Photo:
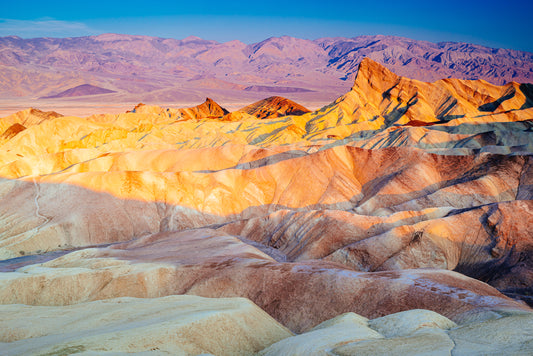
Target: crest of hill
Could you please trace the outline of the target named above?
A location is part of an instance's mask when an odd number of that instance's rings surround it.
[[[443,79],[431,83],[405,77],[396,74],[384,66],[366,57],[361,62],[352,89],[334,102],[313,113],[303,106],[283,97],[273,96],[259,101],[231,113],[209,98],[203,103],[195,107],[176,109],[140,104],[134,109],[133,113],[156,114],[165,116],[165,120],[216,119],[223,121],[238,121],[302,115],[308,113],[309,117],[298,119],[299,123],[317,118],[331,127],[325,138],[345,137],[346,133],[340,134],[340,131],[379,130],[403,125],[412,126],[424,126],[436,124],[457,125],[467,122],[471,123],[524,121],[533,119],[533,110],[525,110],[533,107],[533,85],[512,82],[502,86],[494,85],[482,80]],[[298,132],[305,132],[312,127],[299,127]]]
[[[147,105],[139,102],[132,111],[133,113],[152,114],[160,114],[167,113],[170,117],[174,117],[185,120],[195,119],[218,118],[230,113],[227,110],[210,98],[207,98],[202,104],[189,108],[172,109],[170,108],[165,109],[161,107],[153,105]]]
[[[115,93],[115,91],[103,88],[88,84],[84,84],[66,90],[57,94],[45,97],[41,97],[41,99],[53,99],[60,98],[73,97],[93,95],[106,94]]]
[[[256,117],[260,119],[273,118],[290,115],[301,115],[310,112],[307,108],[291,100],[278,96],[272,96],[249,105],[239,110],[240,111]]]
[[[382,65],[366,57],[360,63],[352,90],[337,100],[330,108],[340,108],[344,111],[353,114],[353,119],[361,121],[372,121],[379,117],[383,119],[386,126],[407,124],[417,126],[434,123],[446,123],[453,120],[457,122],[490,120],[489,116],[499,114],[505,116],[505,121],[519,121],[529,118],[513,115],[515,111],[533,107],[533,85],[512,82],[502,86],[493,85],[483,80],[442,79],[431,83],[408,78],[397,75]]]
[[[0,142],[11,139],[31,126],[38,125],[46,121],[64,116],[54,111],[45,112],[34,108],[29,108],[0,119]]]
[[[38,125],[44,121],[52,119],[63,116],[63,115],[58,113],[54,111],[50,111],[46,112],[35,108],[29,108],[24,110],[20,111],[6,117],[0,119],[0,126],[5,125],[9,126],[16,123],[26,126]]]
[[[210,98],[206,98],[205,102],[199,105],[192,108],[180,109],[182,117],[189,119],[214,118],[222,117],[230,112],[221,106]]]
[[[302,115],[311,111],[303,106],[291,100],[277,96],[272,96],[249,105],[241,109],[231,113],[210,98],[206,98],[205,102],[195,107],[178,109],[168,108],[167,109],[154,105],[139,104],[133,109],[132,113],[153,114],[166,114],[170,117],[182,120],[197,119],[212,119],[216,118],[225,121],[238,121],[248,119],[263,119],[281,117],[291,115]]]

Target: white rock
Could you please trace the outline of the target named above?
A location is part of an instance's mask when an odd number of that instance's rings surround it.
[[[195,355],[205,353],[211,353],[217,355],[247,355],[257,352],[282,339],[292,336],[292,333],[247,299],[241,298],[212,299],[193,296],[182,295],[151,299],[144,299],[125,297],[60,307],[50,306],[0,305],[0,342],[0,355],[65,354],[85,352],[87,355],[113,353],[157,352],[176,355]]]
[[[346,313],[322,323],[310,331],[302,334],[284,339],[272,345],[258,354],[263,356],[286,355],[290,355],[294,356],[301,355],[330,355],[329,350],[343,344],[361,340],[382,338],[381,335],[367,326],[366,319],[354,313]]]
[[[464,325],[449,331],[449,335],[456,345],[452,355],[533,355],[533,313],[518,313],[514,312],[498,319],[492,319],[481,322]],[[501,315],[506,315],[502,311]]]
[[[454,346],[453,342],[442,329],[429,329],[420,330],[408,336],[398,337],[383,339],[367,340],[340,346],[332,350],[331,354],[340,356],[363,355],[373,356],[378,355],[407,355],[412,356],[417,355],[424,356],[428,355],[441,356],[449,356]]]
[[[454,322],[443,316],[435,312],[428,310],[415,309],[392,314],[369,321],[370,327],[387,337],[397,337],[409,335],[416,331],[421,329],[432,328],[449,329],[457,326]]]

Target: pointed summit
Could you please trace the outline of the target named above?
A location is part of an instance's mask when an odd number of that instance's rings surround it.
[[[351,91],[341,98],[338,102],[346,113],[356,113],[357,120],[366,120],[370,118],[383,117],[387,125],[411,125],[418,126],[437,123],[445,123],[452,120],[459,119],[464,121],[467,116],[479,122],[479,114],[485,115],[489,112],[495,114],[504,114],[516,108],[526,109],[531,107],[531,103],[528,85],[524,84],[510,83],[503,86],[496,86],[481,80],[444,79],[433,82],[426,82],[397,75],[382,65],[368,58],[364,58],[359,65],[358,71]],[[510,116],[507,120],[514,120]]]
[[[224,115],[229,113],[226,109],[222,107],[216,102],[212,99],[208,97],[207,97],[204,103],[196,107],[202,112],[205,113],[207,117],[220,117]]]
[[[277,96],[273,96],[247,106],[239,110],[240,111],[256,117],[260,119],[272,118],[290,115],[301,115],[310,112],[310,110],[291,100]]]
[[[391,71],[381,64],[372,60],[366,56],[359,65],[358,71],[354,83],[354,88],[356,87],[363,88],[369,85],[373,87],[378,83],[380,85],[384,85],[390,87],[396,83],[401,77]]]
[[[180,114],[183,119],[192,119],[215,118],[219,118],[229,113],[226,109],[220,106],[220,105],[210,98],[206,98],[205,102],[194,107],[189,108],[179,109]]]

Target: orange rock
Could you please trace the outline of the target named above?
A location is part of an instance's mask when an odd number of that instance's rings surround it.
[[[308,109],[288,99],[277,96],[273,96],[247,106],[239,110],[240,111],[261,119],[273,118],[290,115],[301,115],[310,112]]]

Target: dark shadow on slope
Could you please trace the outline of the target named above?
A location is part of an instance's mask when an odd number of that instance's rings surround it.
[[[522,169],[522,171],[516,197],[517,200],[533,200],[533,156],[528,156],[527,160]]]
[[[454,148],[464,148],[479,149],[480,147],[491,146],[505,146],[501,140],[501,137],[493,131],[490,131],[481,133],[456,141],[455,140]]]
[[[455,271],[484,282],[493,286],[511,298],[521,300],[527,303],[528,305],[533,306],[533,287],[530,275],[533,270],[533,240],[521,241],[512,246],[506,245],[503,250],[498,244],[501,237],[499,236],[495,227],[489,220],[490,216],[498,212],[498,204],[492,204],[486,213],[480,216],[479,221],[479,229],[475,236],[481,235],[482,228],[485,234],[488,244],[476,246],[461,244],[461,250],[474,250],[479,249],[479,253],[470,253],[470,258],[463,255],[454,271]],[[490,255],[491,258],[484,260],[479,259],[479,255]]]
[[[456,98],[450,95],[443,101],[440,104],[435,111],[435,115],[439,122],[440,123],[446,123],[450,121],[455,119],[462,118],[466,115],[462,114],[451,114],[456,109],[458,101]]]
[[[48,252],[36,255],[23,256],[4,260],[0,260],[0,272],[12,272],[19,268],[29,265],[36,264],[44,263],[51,260],[55,259],[69,253],[81,249],[79,248],[75,249],[56,251]]]
[[[481,105],[478,108],[479,111],[486,112],[494,112],[503,102],[512,98],[515,96],[516,92],[515,88],[511,86],[506,91],[503,96],[493,102]]]
[[[519,86],[519,90],[523,93],[526,98],[526,100],[524,104],[519,108],[522,109],[527,109],[533,107],[533,84],[520,84]]]
[[[205,170],[195,171],[195,173],[214,173],[218,171],[236,169],[243,170],[250,169],[254,169],[278,163],[287,160],[302,157],[308,155],[308,153],[304,151],[290,150],[261,158],[254,161],[247,162],[238,164],[234,166],[219,170]]]
[[[450,112],[456,107],[458,100],[452,96],[448,96],[439,106],[435,112],[436,116],[436,118],[440,121],[448,121],[450,120],[446,118],[448,117],[453,117],[458,116],[460,115],[450,115]]]
[[[398,86],[400,82],[398,81],[391,87],[382,93],[382,99],[385,100],[390,100],[391,96],[391,94],[392,90]]]
[[[462,260],[460,264],[453,270],[455,271],[486,283],[496,288],[501,292],[514,299],[522,300],[533,307],[533,287],[530,280],[527,277],[533,269],[533,246],[518,252],[514,245],[512,248],[501,252],[501,255],[495,256],[494,261],[469,262]],[[490,246],[479,246],[484,249],[491,250]]]
[[[101,248],[110,246],[113,244],[98,244],[100,245],[85,246],[74,248],[54,251],[33,255],[23,256],[4,260],[0,260],[0,272],[12,272],[22,267],[35,264],[39,264],[47,262],[65,255],[72,252],[77,251],[88,248],[101,247]]]
[[[409,192],[408,194],[399,194],[399,196],[405,196],[401,203],[424,196],[431,194],[439,190],[464,183],[478,180],[486,176],[499,173],[499,171],[508,170],[510,164],[517,164],[522,165],[524,161],[528,157],[518,156],[512,156],[491,154],[484,159],[474,158],[469,162],[465,162],[465,158],[461,156],[447,156],[446,159],[440,159],[434,163],[440,165],[438,170],[442,173],[446,173],[446,166],[452,169],[458,169],[462,165],[466,165],[458,172],[456,176],[424,187],[416,191]],[[372,193],[372,196],[363,198],[358,204],[359,206],[375,195],[393,179],[400,175],[402,171],[398,170],[387,174],[384,173],[379,177],[364,184],[361,192]],[[398,169],[407,171],[407,167],[398,166]],[[396,195],[389,194],[388,196],[391,197]]]
[[[448,114],[450,115],[445,115],[439,118],[441,121],[441,123],[446,123],[456,119],[464,118],[466,116],[463,114]]]
[[[501,128],[501,131],[507,131],[511,133],[516,131],[533,132],[533,121],[529,120],[523,121],[506,122],[488,123],[471,123],[467,122],[455,126],[433,125],[428,126],[428,129],[433,130],[443,131],[452,134],[466,134],[473,135],[479,133],[490,132],[495,131],[495,128]]]
[[[471,224],[471,235],[475,241],[480,243],[475,245],[462,242],[457,243],[460,249],[460,257],[455,271],[484,282],[495,287],[505,294],[515,299],[523,300],[533,307],[533,287],[531,273],[533,269],[533,239],[527,237],[527,232],[522,231],[522,238],[512,233],[512,228],[505,224],[513,223],[502,216],[504,210],[500,210],[500,205],[496,203],[485,206],[483,213],[478,217],[479,224]],[[499,230],[509,233],[507,237],[500,235]],[[471,211],[470,209],[461,211],[460,213]],[[520,208],[525,212],[529,209]]]
[[[402,105],[402,103],[398,103],[392,110],[392,111],[387,114],[383,115],[383,116],[385,120],[385,127],[390,126],[396,123],[411,107],[415,105],[418,101],[417,93],[415,93],[404,106],[400,106]]]
[[[505,289],[499,289],[500,293],[501,292],[508,297],[513,298],[511,299],[519,300],[524,302],[528,305],[533,308],[533,292],[532,288],[507,288]]]

